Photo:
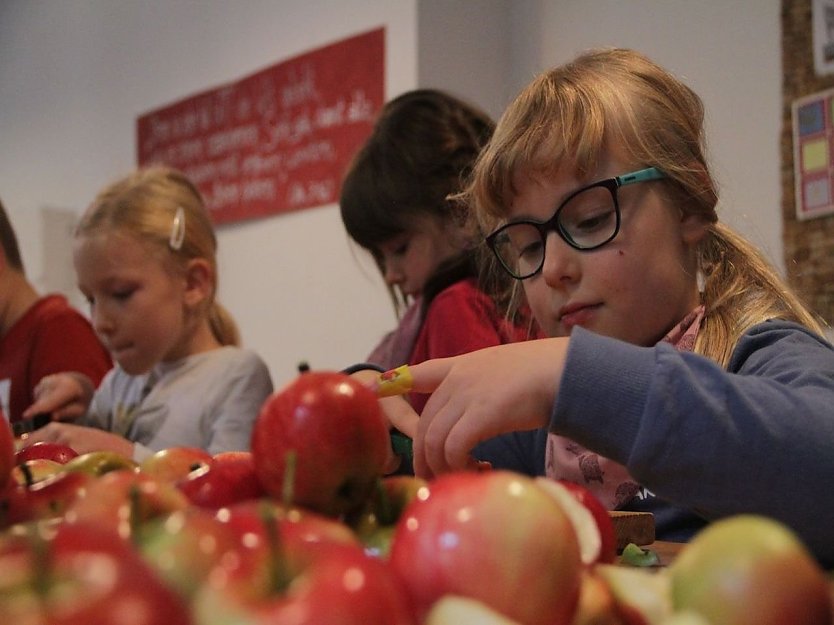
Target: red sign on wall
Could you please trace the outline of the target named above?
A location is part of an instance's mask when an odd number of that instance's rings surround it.
[[[258,72],[239,81],[207,91],[146,114],[137,119],[138,161],[141,166],[159,162],[184,171],[202,192],[215,223],[220,224],[323,205],[337,201],[341,179],[348,162],[367,137],[384,100],[384,29],[379,29],[310,52]]]

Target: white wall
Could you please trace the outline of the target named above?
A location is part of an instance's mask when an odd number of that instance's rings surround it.
[[[203,90],[230,81],[319,46],[383,25],[387,28],[386,91],[389,96],[416,86],[416,4],[411,0],[308,0],[300,1],[248,0],[244,2],[168,0],[113,2],[109,0],[54,0],[38,2],[0,2],[0,195],[16,226],[30,277],[44,285],[40,215],[42,206],[82,210],[104,184],[135,167],[135,120],[138,115]],[[264,356],[278,385],[294,375],[297,362],[306,358],[314,367],[341,367],[363,358],[380,334],[395,324],[394,313],[377,273],[348,243],[335,205],[219,229],[220,298],[239,322],[244,341]]]
[[[725,204],[724,217],[758,242],[778,265],[782,265],[779,169],[779,137],[781,118],[779,0],[729,0],[702,2],[667,0],[248,0],[242,2],[174,0],[115,1],[109,0],[5,0],[0,5],[0,194],[16,225],[30,276],[44,285],[42,209],[82,210],[101,186],[135,166],[135,120],[138,115],[328,43],[384,24],[387,29],[386,92],[389,97],[416,86],[444,87],[496,114],[535,73],[594,45],[619,45],[639,48],[686,79],[705,98],[710,145]],[[245,342],[264,356],[278,385],[292,378],[297,361],[307,358],[314,367],[340,367],[362,358],[381,333],[394,325],[393,313],[377,272],[363,255],[348,244],[335,205],[219,229],[222,300],[238,319]]]

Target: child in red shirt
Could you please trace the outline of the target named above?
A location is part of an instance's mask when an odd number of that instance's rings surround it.
[[[341,216],[350,236],[373,255],[388,286],[401,321],[397,328],[383,339],[367,360],[383,368],[464,353],[489,346],[518,341],[538,335],[529,315],[523,310],[510,320],[496,303],[508,296],[511,281],[479,260],[488,260],[466,207],[454,199],[479,153],[491,135],[494,125],[489,116],[472,106],[439,90],[421,89],[405,93],[385,105],[367,142],[356,155],[344,179],[340,200]],[[427,395],[412,395],[410,401],[419,413],[425,403]]]
[[[68,370],[82,372],[95,386],[112,366],[111,358],[96,336],[89,321],[61,295],[53,294],[41,297],[26,277],[15,233],[4,208],[0,202],[0,407],[11,423],[19,421],[22,413],[34,400],[34,389],[40,380],[50,374]]]

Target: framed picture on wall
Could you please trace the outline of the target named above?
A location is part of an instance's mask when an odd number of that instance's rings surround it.
[[[834,0],[813,0],[812,11],[812,16],[814,67],[817,75],[826,75],[834,73]]]
[[[792,129],[794,152],[794,170],[797,219],[803,220],[834,213],[834,158],[832,160],[834,136],[834,88],[796,99],[792,105]]]

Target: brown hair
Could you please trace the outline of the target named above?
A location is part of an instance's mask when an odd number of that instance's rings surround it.
[[[105,229],[119,229],[137,237],[158,250],[163,261],[173,263],[172,267],[184,269],[188,260],[198,258],[207,260],[211,266],[214,288],[212,295],[206,303],[205,311],[213,333],[221,345],[238,345],[240,341],[238,329],[230,314],[215,299],[217,288],[216,236],[202,197],[195,185],[183,173],[168,167],[155,166],[138,170],[108,186],[101,192],[82,216],[76,228],[75,235],[82,236]]]
[[[488,140],[494,127],[493,119],[479,109],[445,92],[433,89],[418,89],[404,93],[385,104],[376,121],[371,135],[353,158],[343,180],[340,196],[341,218],[350,237],[373,255],[381,269],[378,249],[381,244],[413,228],[416,220],[426,216],[438,217],[446,222],[467,223],[468,208],[448,198],[460,191],[479,153]],[[436,290],[430,278],[424,293],[424,301],[430,299],[430,294],[467,271],[472,262],[468,259],[459,259],[449,272],[454,278],[442,278]],[[403,304],[392,289],[392,298],[398,313]]]
[[[591,175],[604,152],[616,145],[636,167],[655,166],[666,174],[665,186],[669,199],[686,215],[696,215],[711,225],[698,247],[698,266],[703,282],[704,320],[695,349],[725,366],[737,341],[751,326],[771,318],[795,321],[821,334],[821,325],[754,246],[717,219],[717,190],[707,165],[703,124],[704,112],[702,101],[691,89],[661,67],[635,51],[620,49],[593,50],[539,76],[513,101],[499,121],[493,137],[474,168],[472,181],[465,194],[474,206],[483,230],[490,231],[502,222],[514,193],[513,180],[518,171],[553,173],[565,162],[575,164],[581,178]]]
[[[22,260],[15,232],[12,226],[2,201],[0,201],[0,244],[7,261],[11,267],[22,273],[24,269]]]

